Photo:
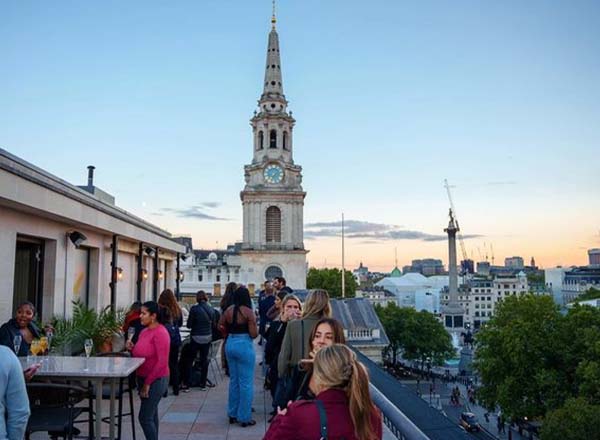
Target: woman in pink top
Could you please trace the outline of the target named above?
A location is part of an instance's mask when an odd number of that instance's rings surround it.
[[[138,385],[141,401],[139,415],[139,421],[145,436],[146,440],[158,440],[159,421],[158,416],[158,404],[161,398],[167,391],[169,375],[169,369],[168,365],[170,345],[170,336],[165,327],[158,322],[158,316],[159,308],[157,302],[149,301],[142,305],[140,315],[141,324],[146,327],[141,331],[137,344],[127,341],[127,348],[131,351],[133,356],[144,358],[145,362],[136,371]]]

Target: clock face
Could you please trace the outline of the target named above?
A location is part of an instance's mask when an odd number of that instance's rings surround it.
[[[266,182],[273,184],[280,183],[283,179],[284,173],[283,169],[279,166],[274,164],[269,164],[264,170],[264,177]]]

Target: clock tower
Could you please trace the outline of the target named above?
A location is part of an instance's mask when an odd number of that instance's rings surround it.
[[[263,92],[250,123],[253,135],[253,154],[252,163],[245,166],[245,186],[240,195],[243,209],[243,241],[241,251],[241,267],[245,269],[248,282],[253,281],[257,288],[266,280],[278,276],[284,276],[292,289],[303,289],[306,285],[306,252],[303,241],[303,209],[305,194],[302,188],[302,168],[293,162],[293,131],[295,120],[287,107],[288,103],[283,92],[280,51],[275,14],[273,14],[268,41]]]

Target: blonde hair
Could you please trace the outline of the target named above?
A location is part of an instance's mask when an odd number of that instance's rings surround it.
[[[296,295],[292,294],[287,294],[283,299],[281,305],[281,312],[282,314],[285,307],[285,306],[288,301],[292,300],[296,301],[299,306],[300,311],[302,311],[302,303],[298,297]]]
[[[328,292],[322,289],[315,289],[310,291],[305,303],[305,308],[303,314],[303,318],[311,316],[315,316],[319,318],[327,317],[331,317],[331,307]]]
[[[357,360],[356,354],[346,346],[341,344],[335,344],[329,347],[325,347],[318,351],[314,360],[313,375],[318,386],[324,389],[337,388],[345,391],[349,401],[349,409],[356,436],[359,440],[375,440],[377,436],[372,423],[372,417],[375,409],[369,393],[369,376],[363,364]]]

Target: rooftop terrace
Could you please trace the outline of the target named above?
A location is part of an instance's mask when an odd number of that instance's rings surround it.
[[[226,412],[228,392],[228,379],[217,374],[213,368],[209,368],[209,379],[216,383],[216,387],[204,391],[194,388],[188,393],[184,393],[174,396],[170,389],[168,397],[161,399],[159,406],[160,430],[159,439],[164,440],[239,440],[262,439],[268,427],[269,412],[271,411],[271,399],[269,391],[263,389],[262,367],[257,364],[261,359],[261,347],[256,346],[257,360],[254,384],[253,418],[258,422],[255,426],[243,428],[236,424],[230,426]],[[383,411],[388,421],[396,424],[400,432],[407,432],[406,437],[396,436],[384,425],[384,440],[399,438],[410,440],[464,439],[470,437],[453,422],[428,405],[413,392],[396,381],[367,358],[359,354],[360,360],[366,364],[371,374],[371,390],[375,402]],[[124,417],[122,424],[122,440],[132,440],[130,417]],[[134,401],[135,409],[136,439],[143,440],[144,436],[137,420],[137,414],[139,410],[139,398],[135,394]],[[87,438],[86,423],[76,425],[82,432],[78,438]],[[47,439],[46,433],[37,433],[31,436],[32,440]],[[127,396],[123,401],[123,413],[128,412],[129,406]],[[102,435],[108,437],[108,425],[104,423]],[[108,415],[108,401],[103,410]]]

